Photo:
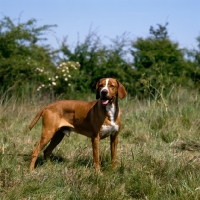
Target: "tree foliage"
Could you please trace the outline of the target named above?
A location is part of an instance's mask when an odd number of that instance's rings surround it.
[[[134,60],[134,66],[135,70],[139,75],[139,82],[138,82],[140,93],[144,94],[145,88],[148,89],[147,92],[155,92],[155,87],[157,91],[158,89],[163,90],[163,88],[170,89],[176,85],[180,85],[184,86],[189,84],[191,79],[191,74],[194,69],[192,65],[190,65],[185,61],[183,52],[179,48],[178,43],[175,43],[170,40],[168,34],[166,27],[168,24],[164,25],[166,26],[158,25],[158,29],[150,28],[150,32],[151,36],[144,39],[143,38],[139,38],[132,43],[132,53]]]
[[[45,37],[46,32],[51,30],[56,25],[45,25],[38,28],[36,19],[31,19],[24,23],[19,22],[15,23],[8,17],[4,17],[0,22],[0,91],[3,92],[14,89],[20,92],[22,88],[28,85],[33,91],[38,91],[43,94],[50,91],[55,94],[68,94],[78,92],[88,92],[94,87],[97,80],[103,77],[113,77],[118,79],[126,88],[129,94],[133,96],[138,94],[141,98],[163,92],[167,93],[175,87],[178,86],[190,87],[197,86],[200,81],[200,37],[197,38],[198,44],[198,48],[191,51],[186,49],[180,49],[179,44],[170,40],[167,29],[168,23],[163,26],[159,24],[155,29],[152,25],[149,30],[150,36],[146,38],[139,37],[133,42],[126,33],[111,40],[109,45],[103,44],[102,39],[96,33],[91,31],[86,37],[83,42],[78,41],[73,49],[70,47],[65,39],[59,48],[55,50],[49,45],[44,45]]]
[[[127,62],[123,56],[126,45],[124,42],[124,36],[122,36],[121,40],[112,40],[113,46],[107,46],[103,45],[101,40],[94,32],[90,32],[83,43],[78,42],[74,50],[72,51],[69,46],[65,43],[63,43],[61,49],[65,56],[64,60],[68,60],[80,63],[79,75],[76,80],[73,80],[77,83],[76,90],[85,91],[89,88],[94,87],[97,80],[103,77],[114,77],[122,81],[125,85],[129,85],[128,76],[128,71],[132,71],[131,64]]]
[[[41,27],[36,27],[36,20],[32,19],[25,23],[18,23],[16,26],[8,17],[4,17],[0,22],[0,61],[0,84],[1,90],[6,91],[9,87],[15,89],[22,85],[36,81],[39,81],[36,75],[35,70],[37,67],[44,68],[50,68],[53,66],[52,61],[52,53],[51,49],[47,46],[38,45],[37,43],[46,38],[41,38],[45,33],[51,27],[46,25]]]

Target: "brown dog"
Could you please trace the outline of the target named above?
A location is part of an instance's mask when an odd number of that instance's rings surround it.
[[[118,95],[122,100],[126,95],[126,91],[123,85],[115,79],[111,78],[102,78],[97,82],[96,87],[97,92],[96,95],[96,101],[90,102],[75,100],[65,100],[52,103],[48,106],[44,107],[39,111],[29,127],[30,131],[37,122],[42,115],[43,123],[41,139],[32,153],[30,166],[30,170],[33,170],[35,165],[36,160],[40,152],[45,146],[49,141],[50,143],[44,152],[44,156],[48,161],[53,150],[61,141],[65,135],[69,136],[71,130],[84,135],[91,138],[93,151],[94,166],[97,171],[100,171],[99,148],[99,141],[104,138],[110,136],[111,154],[111,159],[114,167],[116,167],[116,155],[118,139],[118,135],[120,128],[121,123],[120,120],[120,115],[118,103]]]

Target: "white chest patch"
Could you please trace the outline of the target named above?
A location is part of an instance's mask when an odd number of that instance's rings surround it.
[[[101,134],[102,137],[113,135],[119,130],[119,126],[115,123],[114,118],[116,110],[116,109],[115,105],[108,105],[107,104],[106,109],[109,114],[110,118],[110,125],[102,125]]]

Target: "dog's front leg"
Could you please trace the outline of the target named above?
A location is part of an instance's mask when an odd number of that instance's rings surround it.
[[[96,171],[100,172],[100,166],[99,151],[99,143],[100,139],[99,134],[97,137],[93,138],[92,137],[92,142],[93,154],[94,166],[96,170]]]
[[[114,168],[118,167],[117,166],[116,156],[117,152],[118,137],[118,136],[117,132],[115,135],[111,135],[110,137],[110,141],[111,155],[111,159],[113,167]]]

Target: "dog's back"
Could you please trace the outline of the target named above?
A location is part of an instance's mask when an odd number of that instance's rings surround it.
[[[37,123],[41,116],[43,117],[43,125],[51,127],[53,125],[54,125],[54,129],[57,130],[64,126],[72,128],[75,132],[82,134],[83,134],[89,137],[89,135],[88,131],[91,132],[91,123],[93,123],[93,120],[90,115],[93,115],[93,110],[95,106],[98,102],[97,100],[92,102],[83,101],[79,100],[62,100],[53,103],[45,107],[44,107],[38,112],[33,120],[29,126],[30,130],[31,130],[36,123]],[[56,120],[56,125],[55,123]]]

